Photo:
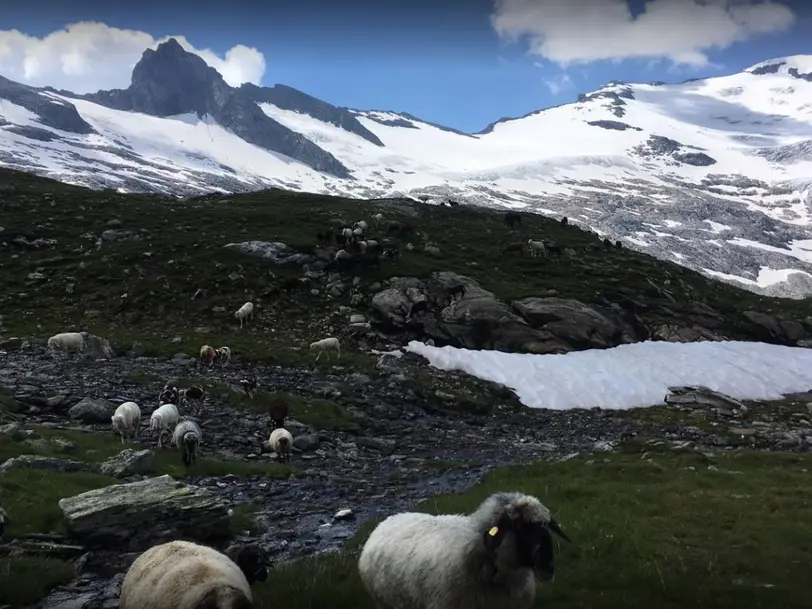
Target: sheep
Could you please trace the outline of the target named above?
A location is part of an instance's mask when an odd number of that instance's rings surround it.
[[[215,349],[216,357],[216,361],[221,361],[225,360],[224,364],[229,364],[231,356],[231,349],[226,346],[222,346],[222,347]]]
[[[245,319],[253,319],[254,305],[251,301],[245,303],[234,313],[234,317],[240,321],[240,328],[242,328],[244,323]]]
[[[362,231],[366,231],[368,228],[368,224],[366,221],[362,220],[358,222],[355,225],[356,228],[360,228]]]
[[[5,523],[11,523],[11,519],[6,511],[0,506],[0,543],[2,543],[5,529]]]
[[[554,575],[554,557],[551,532],[570,541],[544,505],[535,497],[515,492],[491,494],[471,515],[449,514],[436,516],[422,513],[401,513],[389,517],[379,524],[366,541],[359,559],[358,567],[362,582],[379,609],[458,609],[530,609],[534,602],[537,581],[549,581]]]
[[[529,238],[527,242],[530,253],[532,257],[538,257],[543,253],[545,258],[547,255],[545,244],[541,241],[535,241]]]
[[[276,454],[279,462],[289,461],[291,457],[293,438],[290,432],[282,427],[280,427],[273,430],[269,437],[269,443],[271,448]]]
[[[569,223],[568,218],[565,216],[561,218],[560,223],[561,226],[567,226]]]
[[[374,223],[376,227],[378,227],[382,224],[384,217],[382,213],[378,213],[372,216],[372,218]]]
[[[455,297],[459,294],[459,301],[463,298],[466,292],[466,285],[461,283],[453,286],[449,289],[449,293],[453,299],[457,299]]]
[[[350,228],[343,228],[341,232],[341,236],[345,239],[350,239],[353,235],[353,230]]]
[[[519,252],[520,255],[524,256],[524,248],[525,244],[522,242],[511,242],[506,245],[502,251],[502,254],[506,254],[510,252]]]
[[[180,402],[181,397],[179,389],[175,385],[170,382],[167,382],[159,395],[158,402],[158,406],[168,403],[176,404]]]
[[[252,378],[243,379],[239,381],[239,383],[243,389],[246,395],[250,398],[252,397],[252,393],[257,387],[257,382],[255,378],[251,377]]]
[[[621,249],[623,248],[623,244],[622,241],[618,240],[614,244],[617,249]]]
[[[140,430],[141,412],[139,407],[135,402],[129,401],[123,403],[117,407],[114,413],[111,417],[111,422],[114,433],[119,433],[121,437],[121,443],[124,444],[126,440],[132,437],[138,438]]]
[[[352,258],[352,254],[351,254],[344,249],[339,249],[336,253],[334,257],[335,260],[341,260],[343,259],[348,260]]]
[[[63,351],[67,353],[72,351],[80,354],[84,349],[84,338],[81,333],[75,332],[65,332],[56,334],[50,337],[47,342],[47,347],[54,352],[58,350]]]
[[[356,228],[352,230],[352,236],[359,237],[363,236],[364,232],[364,229],[359,226],[359,227]]]
[[[187,404],[189,400],[194,400],[200,402],[196,412],[199,414],[202,408],[203,401],[205,397],[205,392],[202,386],[198,385],[194,385],[180,391],[178,395],[178,403]]]
[[[516,212],[507,212],[504,217],[504,221],[510,230],[513,230],[516,224],[521,225],[522,223],[522,218],[520,214]]]
[[[183,464],[187,467],[196,462],[196,456],[197,448],[202,442],[202,432],[198,424],[192,420],[187,419],[180,422],[175,426],[172,438],[172,443],[181,450]]]
[[[213,365],[217,357],[215,349],[209,345],[203,345],[200,349],[199,355],[202,362],[210,364],[209,366]]]
[[[284,427],[284,422],[289,413],[289,408],[287,402],[283,399],[275,398],[269,405],[268,410],[272,425],[272,430]]]
[[[318,361],[321,355],[330,349],[336,350],[338,354],[337,358],[340,358],[340,343],[338,339],[334,337],[329,337],[324,339],[311,343],[309,348],[312,350],[318,350],[319,352],[315,361]],[[326,356],[329,362],[329,352]]]
[[[158,432],[157,448],[162,448],[162,442],[163,434],[176,426],[180,417],[178,411],[176,404],[168,404],[163,404],[152,413],[150,419],[150,429],[154,431]]]
[[[257,581],[262,582],[267,579],[267,569],[271,564],[265,551],[255,544],[240,546],[233,552],[231,557],[212,548],[187,541],[177,540],[152,547],[140,555],[129,568],[122,583],[118,609],[249,609],[253,607],[253,598],[250,586]]]

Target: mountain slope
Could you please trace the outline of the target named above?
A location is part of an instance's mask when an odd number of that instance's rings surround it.
[[[7,124],[0,126],[0,164],[95,187],[191,194],[206,190],[245,191],[271,186],[356,197],[408,195],[563,215],[612,239],[623,238],[627,245],[759,292],[795,296],[812,294],[812,57],[798,56],[764,62],[732,76],[695,80],[676,85],[611,83],[568,104],[493,123],[479,134],[466,134],[401,113],[338,108],[286,86],[229,88],[215,71],[171,41],[143,54],[129,89],[80,96],[0,81],[0,114]]]

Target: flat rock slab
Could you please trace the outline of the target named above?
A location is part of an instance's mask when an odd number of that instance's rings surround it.
[[[159,543],[180,538],[206,542],[229,537],[231,533],[227,502],[205,489],[177,481],[167,475],[127,484],[113,485],[59,500],[59,506],[66,518],[69,531],[88,546],[135,551],[144,550]]]

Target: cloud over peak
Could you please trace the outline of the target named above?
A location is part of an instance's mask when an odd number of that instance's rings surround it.
[[[611,60],[664,58],[676,63],[700,67],[709,64],[706,51],[712,48],[724,48],[757,35],[787,30],[794,22],[796,17],[788,6],[772,0],[645,0],[643,12],[634,17],[626,0],[495,0],[491,24],[500,37],[510,40],[527,39],[530,52],[563,66],[600,60]]]
[[[36,86],[50,86],[78,93],[94,92],[101,89],[126,88],[130,85],[131,70],[147,48],[153,49],[170,38],[175,38],[184,49],[199,55],[222,75],[228,84],[237,86],[245,82],[259,84],[266,68],[264,55],[255,48],[237,45],[228,50],[223,57],[208,49],[197,49],[183,36],[168,36],[157,40],[147,32],[112,27],[100,22],[77,22],[40,38],[28,35],[16,30],[0,30],[0,74],[12,80]]]

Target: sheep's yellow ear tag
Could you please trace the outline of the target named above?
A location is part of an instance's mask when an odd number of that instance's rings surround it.
[[[493,526],[489,531],[488,534],[492,537],[496,536],[499,530],[497,526]]]

